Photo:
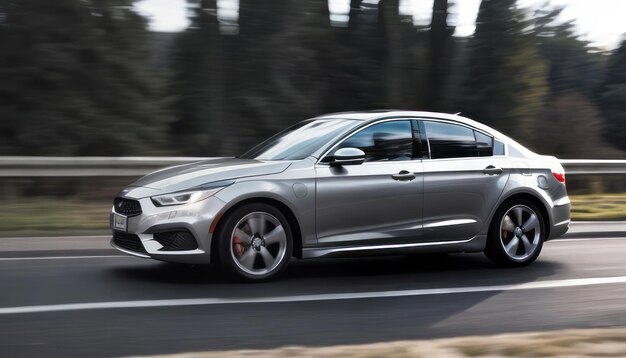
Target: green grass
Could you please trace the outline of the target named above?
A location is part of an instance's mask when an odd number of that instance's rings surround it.
[[[621,220],[626,220],[626,193],[618,194],[603,194],[581,195],[571,195],[572,207],[571,213],[573,221],[588,221]]]
[[[9,201],[0,201],[0,205],[3,209],[0,213],[0,236],[42,236],[75,235],[108,234],[109,230],[108,218],[111,206],[111,201],[89,201],[77,199],[68,200],[32,198]],[[602,220],[626,220],[626,193],[620,194],[572,195],[572,217],[573,221]]]
[[[0,202],[1,207],[5,209],[0,212],[0,235],[5,237],[16,235],[51,236],[73,234],[77,235],[98,234],[107,234],[109,230],[108,218],[111,208],[111,202],[87,202],[80,200],[29,199],[22,199],[18,201],[6,201]]]

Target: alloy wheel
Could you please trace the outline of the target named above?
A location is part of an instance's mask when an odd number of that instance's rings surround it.
[[[500,242],[507,256],[511,259],[517,261],[524,261],[535,253],[541,241],[541,227],[540,220],[536,212],[527,206],[523,205],[515,205],[506,212],[503,217],[500,226]]]
[[[246,215],[237,222],[231,235],[230,242],[230,252],[235,264],[243,271],[251,275],[258,276],[264,275],[276,269],[284,259],[287,246],[287,236],[283,227],[279,220],[271,214],[264,212],[253,212]]]

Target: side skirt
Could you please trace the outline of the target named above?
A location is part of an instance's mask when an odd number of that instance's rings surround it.
[[[470,252],[479,252],[484,250],[486,246],[486,235],[478,235],[474,237],[466,240],[452,241],[428,242],[409,243],[399,244],[391,244],[360,246],[317,247],[313,248],[303,248],[302,258],[335,257],[339,257],[359,255],[365,256],[372,255],[389,255],[405,253],[441,253]]]

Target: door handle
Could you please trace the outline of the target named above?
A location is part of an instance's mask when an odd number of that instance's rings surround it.
[[[484,169],[483,172],[484,174],[489,175],[500,175],[503,171],[501,168],[497,168],[492,165],[490,165]]]
[[[401,170],[399,173],[391,175],[394,180],[403,181],[410,181],[416,178],[415,174],[405,170]]]

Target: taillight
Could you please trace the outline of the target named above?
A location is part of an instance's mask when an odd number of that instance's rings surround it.
[[[556,180],[560,182],[561,183],[565,184],[565,174],[563,173],[558,173],[554,172],[552,173]]]

